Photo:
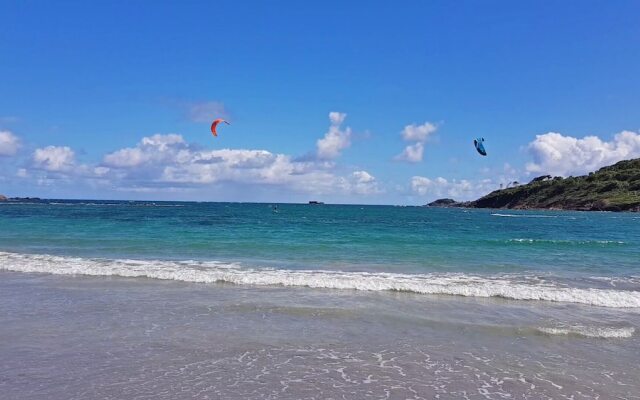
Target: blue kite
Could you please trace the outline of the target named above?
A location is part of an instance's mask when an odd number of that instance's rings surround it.
[[[476,138],[478,139],[474,139],[474,143],[475,147],[479,154],[483,155],[481,156],[486,156],[487,154],[483,144],[484,140],[484,138]]]

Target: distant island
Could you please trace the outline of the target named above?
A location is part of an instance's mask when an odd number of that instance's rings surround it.
[[[458,202],[450,198],[442,198],[428,204],[427,205],[427,206],[432,207],[460,207],[464,206],[465,203],[461,202]]]
[[[440,199],[426,205],[433,207],[501,208],[508,209],[539,209],[562,210],[599,211],[631,211],[640,212],[640,159],[621,161],[613,165],[605,167],[583,176],[563,178],[546,175],[535,178],[530,183],[494,191],[474,201],[466,202],[457,202],[452,199]]]
[[[0,202],[21,202],[30,201],[28,202],[36,201],[40,201],[43,200],[37,197],[12,197],[14,198],[7,197],[1,194],[0,195]]]

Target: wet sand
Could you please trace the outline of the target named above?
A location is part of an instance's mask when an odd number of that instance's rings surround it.
[[[637,312],[604,310],[599,316],[597,307],[532,302],[391,293],[369,293],[301,288],[239,286],[226,284],[198,284],[135,278],[78,277],[0,272],[0,392],[8,399],[149,399],[304,399],[381,398],[397,399],[442,398],[625,398],[640,399],[638,317]],[[555,315],[585,323],[587,316],[610,330],[580,330],[570,324],[564,331],[553,323]]]

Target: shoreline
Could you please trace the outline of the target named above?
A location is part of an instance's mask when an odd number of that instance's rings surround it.
[[[541,310],[529,304],[448,297],[433,298],[408,294],[391,295],[282,288],[203,285],[182,282],[137,280],[117,277],[75,277],[4,272],[0,285],[0,336],[7,338],[0,345],[4,394],[24,399],[133,398],[152,392],[155,398],[203,398],[256,399],[268,396],[287,399],[353,396],[358,398],[460,396],[481,397],[484,389],[497,395],[562,397],[578,391],[603,398],[630,397],[640,389],[633,373],[638,361],[638,315],[633,313],[585,325],[585,318],[556,303]]]
[[[640,291],[615,289],[592,277],[575,287],[567,286],[559,276],[547,275],[542,279],[535,277],[535,271],[518,274],[478,274],[460,272],[398,273],[375,271],[353,271],[318,269],[288,269],[248,266],[235,262],[147,259],[115,259],[57,256],[45,254],[30,254],[0,251],[0,271],[47,274],[67,276],[122,277],[211,284],[226,283],[239,286],[268,287],[290,287],[341,291],[390,292],[477,298],[497,298],[514,301],[550,302],[619,309],[619,308],[640,309]],[[633,278],[628,278],[627,286],[637,287],[640,282]],[[624,284],[626,278],[618,277],[620,286]]]

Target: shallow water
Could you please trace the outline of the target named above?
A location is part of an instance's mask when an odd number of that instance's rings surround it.
[[[350,292],[318,289],[262,287],[98,277],[79,277],[1,272],[0,277],[0,377],[0,391],[11,399],[150,398],[404,398],[515,398],[640,398],[637,367],[639,342],[637,334],[627,335],[623,331],[640,327],[639,314],[627,310],[614,313],[604,308],[598,317],[582,306],[547,303],[542,307],[532,302],[380,292]],[[542,329],[561,325],[566,327],[582,325],[607,326],[620,337],[582,335],[579,328],[568,334],[548,334]]]

